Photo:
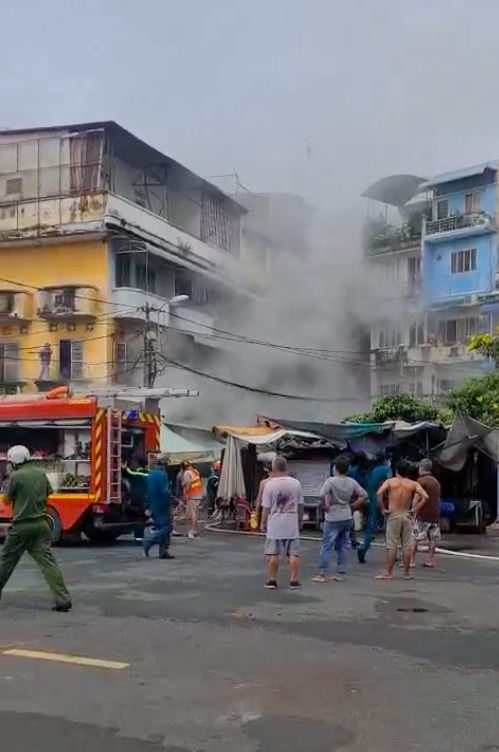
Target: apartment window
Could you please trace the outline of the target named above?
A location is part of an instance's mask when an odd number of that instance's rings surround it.
[[[19,377],[19,344],[16,342],[0,342],[0,382],[18,381]]]
[[[409,347],[416,347],[424,344],[425,340],[425,331],[424,322],[418,322],[411,325],[409,332]]]
[[[54,311],[58,312],[75,311],[76,305],[76,294],[75,290],[71,288],[67,288],[54,293],[53,303]]]
[[[451,254],[451,274],[470,272],[471,271],[475,271],[477,267],[477,249],[473,248],[455,252]]]
[[[122,341],[115,341],[115,364],[120,365],[126,364],[127,360],[127,349],[126,342]]]
[[[189,273],[180,271],[175,275],[175,296],[183,295],[187,295],[192,301],[193,295],[193,282],[192,277]]]
[[[437,202],[437,219],[443,219],[448,217],[449,213],[449,205],[447,199],[444,199]]]
[[[380,386],[380,391],[382,396],[392,396],[400,393],[400,384],[384,384]]]
[[[440,343],[444,345],[450,345],[467,342],[470,338],[483,330],[486,323],[483,317],[469,317],[469,318],[445,320],[438,323],[438,338]]]
[[[408,392],[413,395],[422,396],[423,392],[423,386],[422,382],[418,381],[416,382],[410,382],[408,385]]]
[[[59,374],[62,379],[70,381],[79,380],[83,379],[84,375],[84,344],[83,340],[77,340],[60,340],[59,345]]]
[[[120,288],[123,287],[131,287],[131,258],[129,254],[123,253],[116,256],[116,287]]]
[[[5,195],[14,195],[22,193],[22,182],[23,184],[22,178],[12,178],[6,180],[5,187]]]
[[[150,266],[147,261],[140,261],[136,263],[136,287],[147,292],[155,293],[156,289],[156,274],[154,269]]]
[[[398,328],[394,327],[387,327],[380,330],[379,335],[379,348],[389,348],[398,347],[402,342],[401,332]]]
[[[473,192],[465,195],[465,214],[471,214],[476,213],[480,211],[480,192]]]

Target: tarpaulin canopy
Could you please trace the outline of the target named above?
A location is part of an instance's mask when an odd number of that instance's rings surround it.
[[[470,417],[457,412],[444,444],[434,455],[439,464],[453,471],[459,471],[464,467],[470,449],[479,449],[492,458],[497,463],[499,459],[499,430],[486,426]]]
[[[264,417],[259,418],[276,429],[279,427],[294,432],[298,431],[307,432],[318,437],[321,437],[333,443],[341,443],[350,441],[371,434],[382,434],[389,431],[394,424],[392,423],[323,423],[303,421],[291,421],[284,419],[279,419]]]
[[[442,425],[428,421],[423,421],[412,424],[401,421],[389,421],[381,423],[349,423],[331,424],[312,422],[288,421],[288,420],[259,417],[270,427],[274,429],[282,428],[291,431],[303,430],[322,438],[339,447],[343,447],[347,444],[355,452],[365,452],[369,454],[373,454],[382,449],[395,446],[400,441],[417,435],[426,432],[427,436],[437,434],[438,441],[442,441],[446,430]],[[444,435],[438,435],[440,431]]]
[[[205,440],[192,441],[174,430],[170,426],[163,425],[161,428],[161,437],[160,442],[161,452],[169,457],[170,464],[179,464],[183,461],[212,462],[220,457],[222,446],[213,440],[213,438],[208,434]]]
[[[287,438],[291,439],[294,438],[316,441],[323,439],[320,435],[306,431],[294,430],[288,430],[285,428],[273,428],[266,425],[262,425],[254,427],[222,426],[214,426],[213,430],[215,434],[225,437],[231,437],[244,443],[258,446],[271,445]]]

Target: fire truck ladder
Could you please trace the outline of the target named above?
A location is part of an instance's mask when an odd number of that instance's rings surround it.
[[[108,462],[107,485],[107,497],[109,502],[119,503],[121,499],[122,437],[122,411],[109,408],[107,418],[108,423],[107,428],[107,452]]]

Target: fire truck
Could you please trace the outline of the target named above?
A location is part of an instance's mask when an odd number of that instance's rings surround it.
[[[53,543],[84,534],[92,541],[110,541],[135,527],[141,512],[128,503],[122,481],[122,464],[132,457],[141,457],[148,461],[160,451],[160,400],[165,397],[197,396],[197,391],[172,389],[160,390],[142,389],[72,394],[68,387],[59,387],[45,394],[0,396],[0,473],[2,480],[0,499],[0,527],[7,528],[12,516],[12,510],[4,494],[8,480],[7,449],[18,443],[27,446],[33,458],[46,472],[53,490],[47,512],[52,517]]]

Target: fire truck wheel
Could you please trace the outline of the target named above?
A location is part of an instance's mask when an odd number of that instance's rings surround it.
[[[106,543],[110,543],[115,541],[120,537],[120,532],[111,531],[107,530],[101,530],[93,528],[90,528],[86,530],[85,529],[84,533],[91,543],[101,544]]]
[[[63,535],[63,531],[61,519],[56,509],[51,506],[47,507],[47,513],[50,518],[51,529],[52,533],[51,535],[52,545],[56,545],[62,542]]]

